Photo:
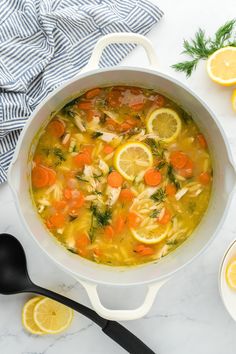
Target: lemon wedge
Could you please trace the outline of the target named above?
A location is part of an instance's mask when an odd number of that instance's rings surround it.
[[[210,78],[215,82],[220,84],[224,86],[228,86],[232,85],[236,83],[236,47],[232,47],[228,46],[220,49],[215,52],[208,58],[207,63],[207,71]]]
[[[236,110],[236,89],[235,89],[232,94],[231,101],[232,103],[232,107],[235,112]]]
[[[146,123],[146,127],[149,134],[150,133],[156,134],[157,138],[167,143],[169,143],[176,139],[179,134],[181,130],[181,120],[179,116],[174,110],[167,108],[162,108],[158,109],[155,109],[149,116]]]
[[[153,158],[152,153],[150,149],[146,144],[139,142],[127,142],[119,147],[116,151],[114,157],[114,165],[117,170],[125,179],[130,181],[134,180],[136,176],[145,171],[152,166],[153,162]]]
[[[34,320],[34,311],[36,304],[43,298],[38,296],[36,297],[35,297],[26,302],[23,308],[22,313],[22,323],[25,329],[32,334],[41,335],[45,334],[45,332],[40,329],[37,325]]]
[[[40,329],[40,330],[49,334],[56,334],[61,332],[68,328],[72,320],[73,316],[73,310],[55,301],[48,298],[44,298],[39,301],[36,305],[34,309],[34,320],[37,325]]]
[[[236,290],[236,259],[233,259],[228,265],[226,271],[226,279],[228,284],[232,289]]]

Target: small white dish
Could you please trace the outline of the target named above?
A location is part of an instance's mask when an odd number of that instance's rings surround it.
[[[231,259],[236,258],[236,240],[234,240],[226,251],[222,260],[221,265],[219,271],[219,288],[221,297],[224,305],[226,309],[232,318],[236,321],[236,290],[231,289],[227,283],[226,278],[226,269]]]

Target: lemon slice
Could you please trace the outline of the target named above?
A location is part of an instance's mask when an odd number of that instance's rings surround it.
[[[168,143],[176,139],[176,138],[179,134],[181,130],[181,120],[179,116],[174,110],[167,108],[161,108],[159,109],[155,109],[148,117],[146,125],[148,133],[152,133],[156,134],[157,138],[158,138],[167,143]]]
[[[236,111],[236,88],[233,92],[231,99],[232,105],[233,110]]]
[[[229,263],[226,270],[226,279],[228,284],[232,289],[236,290],[236,259],[235,259]]]
[[[43,298],[41,297],[35,297],[26,302],[26,303],[23,308],[22,313],[22,323],[25,329],[31,333],[34,334],[38,335],[42,335],[46,333],[40,329],[37,325],[34,320],[34,311],[36,304]]]
[[[49,334],[54,334],[59,333],[63,331],[68,328],[72,320],[73,316],[73,310],[53,300],[46,298],[41,299],[36,305],[34,309],[34,320],[38,327],[43,331]]]
[[[210,78],[215,82],[220,84],[224,86],[228,86],[232,85],[236,83],[236,47],[232,47],[228,46],[229,47],[222,48],[213,53],[207,60],[207,71]]]
[[[114,166],[123,177],[128,180],[133,181],[136,176],[145,171],[152,166],[153,162],[153,158],[152,153],[150,149],[146,144],[139,142],[127,142],[119,147],[116,151],[114,157]]]
[[[130,230],[135,239],[145,244],[154,244],[158,243],[167,237],[168,233],[170,229],[170,223],[167,225],[158,225],[157,221],[156,220],[154,225],[154,222],[150,223],[150,222],[146,225],[142,227],[139,227],[135,229],[131,228]]]

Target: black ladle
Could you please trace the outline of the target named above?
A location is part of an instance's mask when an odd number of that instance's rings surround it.
[[[87,307],[61,295],[38,286],[32,282],[28,274],[26,258],[24,250],[21,244],[14,236],[7,234],[0,234],[0,293],[7,295],[21,293],[36,293],[48,297],[61,303],[71,308],[85,316],[94,322],[102,328],[102,331],[130,353],[139,354],[153,354],[154,352],[149,348],[145,344],[129,331],[125,327],[121,326],[118,322],[106,320],[100,316],[94,311]]]

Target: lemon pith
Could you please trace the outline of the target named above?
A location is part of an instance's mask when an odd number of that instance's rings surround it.
[[[160,109],[155,109],[149,116],[147,119],[146,125],[148,133],[151,133],[156,134],[157,138],[160,139],[165,142],[168,143],[176,139],[179,134],[180,133],[182,124],[181,125],[181,120],[178,114],[173,110],[169,108],[158,108]]]
[[[116,151],[114,157],[114,166],[123,177],[128,180],[132,181],[138,175],[146,170],[152,166],[153,162],[153,158],[152,153],[150,149],[146,144],[139,142],[127,142],[119,147]]]

